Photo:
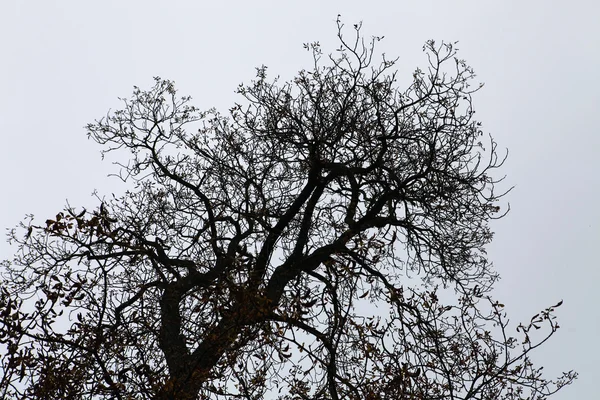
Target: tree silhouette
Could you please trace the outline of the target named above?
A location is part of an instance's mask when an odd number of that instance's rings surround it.
[[[517,328],[516,338],[509,334],[503,305],[489,297],[497,275],[486,258],[485,247],[493,237],[487,222],[500,216],[493,172],[505,160],[496,154],[496,142],[484,136],[471,107],[473,70],[457,57],[454,45],[426,42],[427,67],[415,71],[411,84],[404,92],[397,88],[395,60],[373,61],[377,38],[365,40],[356,24],[351,41],[342,35],[343,25],[338,21],[340,48],[330,56],[323,55],[318,44],[305,45],[314,58],[314,68],[302,71],[290,82],[267,79],[266,67],[258,68],[256,80],[237,89],[243,101],[231,108],[228,116],[195,108],[188,97],[177,96],[173,82],[156,78],[154,87],[147,91],[136,88],[122,108],[87,126],[89,136],[107,152],[123,153],[119,176],[131,186],[123,197],[99,198],[98,210],[66,208],[40,226],[31,216],[9,235],[19,247],[14,259],[3,263],[0,302],[0,341],[4,346],[1,387],[4,398],[43,399],[542,399],[576,379],[572,371],[555,380],[545,379],[529,355],[558,329],[552,306]]]

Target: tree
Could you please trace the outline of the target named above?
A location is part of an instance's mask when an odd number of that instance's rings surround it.
[[[176,93],[173,82],[156,78],[154,87],[147,91],[136,88],[122,108],[87,126],[89,136],[108,152],[126,153],[118,175],[131,186],[122,197],[99,198],[99,208],[90,211],[69,206],[40,226],[31,216],[9,235],[19,247],[13,261],[4,261],[0,300],[0,342],[5,344],[0,385],[4,398],[35,399],[449,399],[542,399],[576,379],[574,371],[549,381],[531,361],[530,354],[558,330],[553,311],[560,303],[538,314],[511,336],[503,306],[489,295],[497,276],[484,252],[492,237],[488,222],[500,216],[494,171],[504,163],[492,138],[484,149],[480,124],[472,118],[473,70],[457,57],[454,45],[426,42],[428,68],[415,70],[411,84],[404,92],[397,88],[396,60],[373,61],[377,38],[365,41],[358,24],[350,42],[343,35],[343,25],[338,21],[340,48],[332,55],[324,57],[318,44],[305,45],[314,58],[314,69],[301,71],[290,83],[267,79],[266,67],[258,68],[256,80],[237,89],[244,101],[231,108],[227,118],[214,110],[200,111]],[[534,334],[545,323],[545,334]]]

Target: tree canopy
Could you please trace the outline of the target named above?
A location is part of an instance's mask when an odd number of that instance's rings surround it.
[[[191,98],[178,96],[173,82],[158,77],[150,90],[136,88],[122,108],[87,126],[88,136],[119,160],[118,176],[129,185],[123,197],[99,197],[96,210],[67,207],[41,225],[31,216],[9,234],[18,249],[13,260],[3,262],[0,294],[1,392],[4,399],[544,399],[577,377],[573,371],[549,380],[531,360],[530,354],[556,332],[555,304],[511,332],[502,304],[490,296],[498,276],[484,252],[492,237],[489,221],[502,216],[496,171],[504,162],[492,137],[484,134],[472,108],[474,70],[457,57],[455,44],[426,42],[426,68],[416,69],[407,88],[399,88],[395,59],[378,58],[374,50],[380,38],[365,39],[358,24],[348,36],[338,20],[339,49],[327,56],[317,43],[305,45],[315,64],[286,83],[268,77],[266,67],[257,68],[256,80],[237,89],[240,99],[225,116],[215,110],[202,111],[191,105]]]

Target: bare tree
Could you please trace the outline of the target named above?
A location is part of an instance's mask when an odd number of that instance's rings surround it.
[[[497,276],[486,258],[485,247],[493,237],[487,222],[501,216],[492,171],[502,165],[493,140],[484,136],[472,113],[473,72],[450,44],[425,44],[428,67],[414,71],[412,83],[404,92],[396,87],[395,60],[373,61],[376,38],[365,40],[358,24],[350,41],[342,35],[343,25],[338,22],[340,47],[333,55],[323,55],[318,44],[307,45],[315,65],[284,84],[267,78],[266,67],[258,68],[256,80],[237,90],[243,99],[225,117],[213,110],[203,112],[190,105],[190,97],[178,97],[172,82],[158,78],[149,92],[136,88],[122,108],[87,126],[89,136],[108,152],[127,153],[120,165],[120,177],[132,185],[122,198],[100,198],[98,210],[67,208],[40,226],[30,217],[9,235],[19,247],[14,260],[3,262],[0,303],[0,342],[5,344],[0,385],[3,398],[36,399],[544,399],[577,377],[573,371],[549,381],[530,360],[530,354],[558,329],[552,306],[519,327],[512,338],[502,306],[489,295]]]

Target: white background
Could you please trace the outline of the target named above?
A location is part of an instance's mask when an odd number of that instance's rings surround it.
[[[310,55],[302,49],[302,43],[320,40],[326,52],[335,49],[336,17],[339,12],[348,26],[363,20],[363,33],[387,37],[378,49],[399,58],[399,70],[406,74],[426,62],[421,48],[426,39],[459,41],[460,56],[474,67],[485,88],[475,96],[476,117],[510,155],[503,172],[507,175],[507,184],[516,186],[508,198],[513,212],[492,226],[497,233],[488,253],[503,277],[494,295],[503,301],[513,322],[525,320],[543,308],[565,299],[559,313],[562,330],[534,357],[551,376],[572,368],[580,372],[580,379],[553,399],[593,399],[598,393],[596,378],[600,377],[598,341],[600,330],[598,249],[600,245],[600,200],[598,113],[600,109],[600,8],[595,1],[330,1],[107,1],[49,1],[1,0],[0,13],[0,228],[15,226],[26,213],[34,213],[41,222],[61,210],[67,198],[72,205],[93,207],[92,189],[106,195],[123,190],[118,181],[105,176],[116,168],[100,160],[99,147],[85,137],[84,125],[120,106],[116,96],[129,97],[133,85],[149,89],[154,75],[174,80],[181,94],[194,96],[194,104],[204,109],[214,106],[225,113],[237,98],[233,91],[239,83],[251,80],[256,66],[268,65],[270,75],[288,79],[310,63]],[[0,242],[0,259],[10,258],[12,249]]]

